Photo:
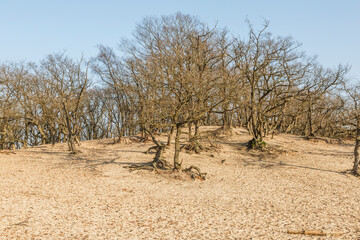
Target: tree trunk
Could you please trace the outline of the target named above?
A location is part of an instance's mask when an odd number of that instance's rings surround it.
[[[222,118],[223,122],[222,127],[224,131],[227,131],[231,129],[232,123],[232,113],[230,111],[226,110],[225,111],[223,115],[223,120]]]
[[[179,158],[180,150],[180,141],[181,131],[181,127],[180,125],[176,125],[176,129],[175,144],[174,162],[174,169],[179,170],[181,170],[182,160],[181,162]]]
[[[52,127],[50,131],[51,133],[51,140],[52,146],[54,146],[56,142],[56,135],[57,131],[53,126],[53,129]]]
[[[190,123],[192,122],[188,123],[188,138],[190,142],[192,138],[192,123]]]
[[[29,125],[27,120],[26,119],[26,115],[25,117],[25,133],[23,147],[26,148],[27,148],[28,144],[29,132],[28,124]]]
[[[359,159],[360,141],[360,120],[359,118],[357,125],[356,138],[355,142],[354,155],[354,161],[353,170],[352,170],[355,175],[359,175],[359,165],[360,159]]]
[[[194,122],[195,128],[194,136],[197,137],[199,136],[199,121],[196,121]]]
[[[173,127],[175,126],[172,126],[168,136],[167,145],[168,146],[170,146],[171,142],[171,139],[175,128]]]
[[[308,136],[312,137],[314,136],[313,129],[312,113],[312,102],[310,98],[308,108],[308,118],[309,132]]]
[[[252,135],[254,139],[258,139],[256,119],[255,112],[255,96],[254,91],[252,86],[250,97],[251,95],[250,102],[250,115],[251,131],[252,129],[251,135]]]
[[[162,160],[162,154],[164,150],[164,146],[162,145],[158,145],[156,148],[156,153],[154,158],[153,161],[155,163]]]
[[[70,152],[73,154],[77,153],[76,147],[75,144],[75,135],[74,135],[70,133],[69,132],[68,139],[68,144]]]

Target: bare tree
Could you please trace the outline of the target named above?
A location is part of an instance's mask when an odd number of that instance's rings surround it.
[[[125,70],[126,64],[123,59],[119,58],[111,48],[102,46],[99,46],[99,52],[98,57],[92,60],[92,68],[95,73],[108,86],[107,93],[108,100],[107,104],[112,106],[107,108],[108,112],[108,118],[111,123],[111,127],[114,126],[117,131],[117,135],[119,140],[124,136],[131,133],[136,134],[136,120],[140,115],[135,116],[140,110],[135,98],[135,94],[132,90],[134,89],[134,82]]]
[[[320,112],[313,108],[317,108],[317,103],[325,94],[329,94],[333,90],[341,83],[344,77],[349,70],[349,67],[340,65],[335,69],[325,68],[315,63],[309,73],[306,77],[304,81],[305,87],[305,97],[303,98],[303,102],[307,116],[307,122],[306,126],[308,130],[304,129],[304,134],[310,136],[314,136],[314,112]]]
[[[181,148],[180,143],[180,138],[182,134],[182,128],[187,124],[194,123],[196,127],[200,120],[204,118],[206,114],[226,100],[227,96],[220,94],[219,84],[221,79],[219,68],[221,58],[222,57],[218,43],[218,33],[214,28],[210,28],[195,18],[188,15],[177,14],[159,19],[145,19],[141,26],[139,25],[136,39],[141,40],[141,46],[146,46],[133,54],[133,59],[140,59],[140,55],[145,56],[138,66],[143,77],[153,91],[150,91],[150,95],[156,93],[156,101],[161,104],[162,108],[158,114],[159,119],[163,119],[166,121],[159,121],[161,127],[167,126],[175,127],[175,149],[173,165],[175,169],[182,169],[182,161],[179,156]],[[189,139],[196,140],[196,136]],[[197,135],[198,131],[194,133]]]
[[[80,117],[83,106],[84,94],[90,83],[88,77],[88,64],[82,59],[76,62],[62,54],[52,54],[54,55],[49,55],[42,61],[38,72],[43,80],[47,82],[54,90],[56,94],[55,99],[58,107],[61,111],[59,124],[65,128],[62,129],[67,136],[70,153],[77,153],[75,142],[79,140],[80,131]]]
[[[108,47],[99,46],[99,55],[91,61],[91,67],[96,76],[106,87],[98,85],[91,88],[88,73],[89,63],[83,59],[75,61],[62,54],[49,55],[37,65],[20,63],[1,65],[0,70],[0,149],[68,141],[70,152],[77,153],[75,142],[79,140],[112,137],[119,141],[126,136],[140,134],[143,141],[151,138],[155,145],[156,153],[152,163],[152,167],[182,170],[183,164],[180,153],[183,148],[199,153],[203,148],[201,124],[221,126],[225,132],[235,125],[246,127],[253,138],[247,146],[262,149],[265,145],[265,137],[278,131],[311,136],[317,135],[333,137],[350,131],[356,137],[353,173],[358,173],[359,157],[359,119],[358,108],[359,94],[356,88],[345,88],[346,98],[337,92],[337,88],[348,71],[349,67],[340,65],[334,69],[325,68],[299,50],[301,45],[289,37],[274,37],[268,30],[268,22],[257,32],[250,23],[248,39],[230,38],[226,30],[210,26],[193,16],[178,13],[170,16],[144,18],[135,30],[132,39],[121,41],[120,53]],[[173,144],[174,150],[173,160],[171,164],[164,159],[163,152]],[[168,137],[165,142],[160,135]]]
[[[344,123],[345,127],[349,130],[355,138],[354,157],[354,162],[353,166],[352,171],[355,175],[359,175],[360,153],[360,84],[353,85],[349,84],[344,84],[344,90],[348,97],[350,101],[347,106],[347,111],[344,117],[345,122]]]
[[[227,96],[219,92],[220,74],[219,70],[221,57],[224,55],[219,46],[220,36],[215,28],[210,28],[196,18],[179,13],[175,15],[158,18],[145,18],[142,23],[138,25],[132,41],[123,42],[125,57],[121,59],[115,56],[112,50],[101,47],[98,59],[99,65],[94,70],[120,95],[126,97],[132,105],[137,109],[135,118],[138,124],[152,139],[156,146],[157,152],[154,162],[158,162],[166,145],[157,139],[155,132],[161,130],[169,133],[168,144],[172,134],[171,128],[175,131],[175,151],[173,165],[175,169],[182,169],[182,162],[179,155],[181,149],[180,138],[183,133],[182,128],[187,124],[193,123],[197,125],[210,111],[220,104],[226,102]]]
[[[309,61],[305,59],[305,55],[297,50],[300,45],[289,37],[285,38],[281,37],[273,37],[270,32],[266,31],[268,27],[268,22],[266,22],[260,31],[255,31],[249,23],[249,37],[245,41],[238,39],[234,45],[233,53],[233,57],[236,66],[244,82],[248,92],[249,97],[244,99],[248,107],[248,115],[247,126],[253,138],[249,143],[249,147],[259,148],[263,148],[265,144],[263,139],[269,131],[268,127],[275,128],[276,126],[269,125],[272,119],[278,118],[278,110],[284,107],[300,90],[295,87],[299,86],[302,79],[310,65]]]

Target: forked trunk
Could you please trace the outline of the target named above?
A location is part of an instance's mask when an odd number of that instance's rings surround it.
[[[68,143],[69,149],[72,154],[76,154],[77,152],[75,142],[75,136],[71,134],[69,134],[68,139]]]
[[[232,123],[232,114],[228,111],[227,112],[227,109],[223,115],[223,120],[222,127],[224,131],[227,131],[231,129]]]

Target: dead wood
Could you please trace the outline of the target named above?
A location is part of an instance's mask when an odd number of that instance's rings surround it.
[[[288,230],[287,233],[290,234],[299,234],[311,236],[332,236],[337,237],[342,235],[342,233],[338,232],[325,232],[321,230]]]

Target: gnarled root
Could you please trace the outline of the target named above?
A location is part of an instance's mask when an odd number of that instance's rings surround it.
[[[199,140],[194,138],[195,139],[190,140],[190,142],[182,147],[181,149],[184,149],[191,152],[196,152],[194,153],[200,154],[201,151],[205,149],[204,148],[200,143]]]
[[[170,170],[173,168],[171,164],[167,161],[164,159],[159,159],[143,164],[133,164],[129,166],[125,166],[124,168],[128,168],[131,170],[129,171],[143,170],[154,171],[158,172],[158,170]]]
[[[145,153],[145,154],[149,154],[152,150],[157,150],[158,148],[158,146],[153,146],[149,148]]]
[[[172,168],[172,166],[169,162],[164,159],[162,155],[165,149],[165,146],[163,145],[158,145],[160,146],[156,146],[156,154],[152,162],[152,166],[156,169],[167,170]]]
[[[172,169],[172,165],[167,161],[164,159],[157,159],[152,162],[152,166],[156,169],[166,170],[171,169]]]
[[[191,167],[181,170],[184,172],[190,175],[190,177],[194,179],[205,180],[206,178],[207,173],[202,173],[198,167],[193,165],[189,166]]]
[[[152,162],[144,164],[133,164],[129,166],[124,166],[124,168],[129,168],[130,172],[138,170],[147,170],[152,171],[157,170],[152,166]]]
[[[168,170],[172,169],[172,165],[162,157],[162,153],[164,152],[165,146],[161,145],[157,145],[159,146],[154,146],[149,148],[145,153],[149,153],[152,150],[156,150],[156,154],[152,162],[151,162],[144,164],[133,164],[127,167],[128,169],[129,167],[132,171],[137,170],[148,170],[153,171],[164,170]]]

